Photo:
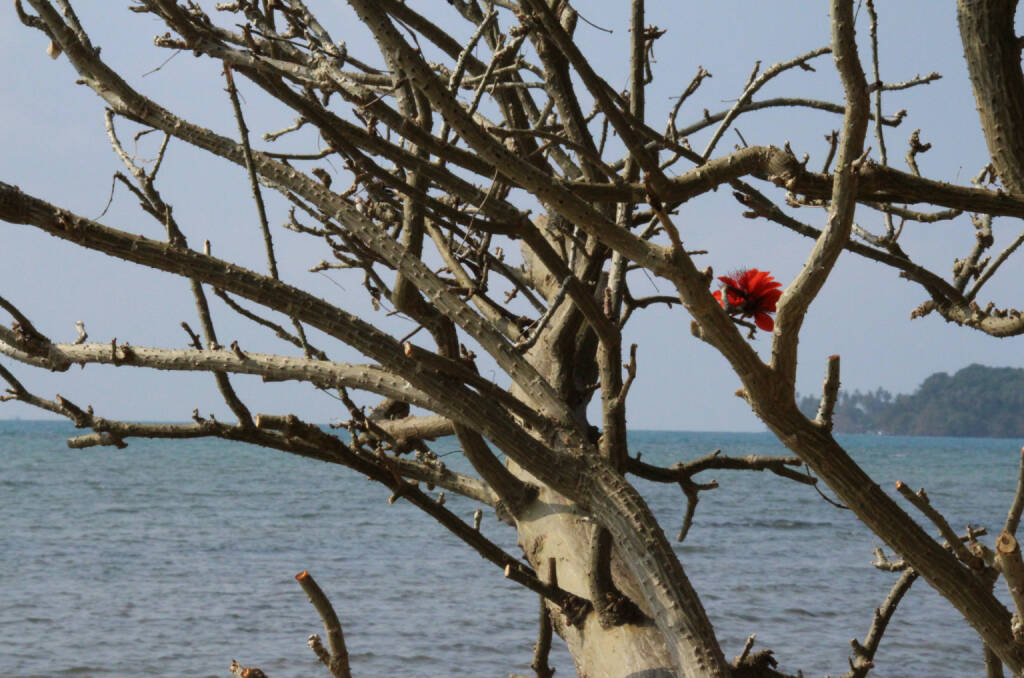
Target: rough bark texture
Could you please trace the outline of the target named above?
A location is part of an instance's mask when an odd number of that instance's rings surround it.
[[[1014,29],[1014,21],[1017,4],[1016,0],[957,0],[958,18],[963,46],[982,127],[996,172],[1007,192],[1016,195],[1024,195],[1024,136],[1020,132],[1021,121],[1024,117],[1024,76],[1021,69],[1021,46]]]

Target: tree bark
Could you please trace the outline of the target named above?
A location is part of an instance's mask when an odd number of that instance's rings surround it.
[[[1006,191],[1015,195],[1024,195],[1024,136],[1020,131],[1024,113],[1024,77],[1021,70],[1021,45],[1015,33],[1014,19],[1017,4],[1016,0],[957,0],[958,20],[966,60],[983,132],[995,169]]]

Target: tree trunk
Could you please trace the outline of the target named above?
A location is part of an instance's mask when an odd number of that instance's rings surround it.
[[[627,624],[602,628],[597,614],[588,614],[581,628],[572,626],[559,611],[549,604],[555,630],[565,641],[580,676],[591,678],[617,678],[636,674],[658,678],[675,676],[674,663],[661,631],[651,620],[651,609],[640,603],[649,620],[641,624]],[[549,558],[555,558],[558,586],[585,598],[590,598],[589,544],[597,524],[584,515],[565,498],[545,488],[538,498],[517,521],[519,542],[532,565],[542,573]],[[642,601],[642,592],[617,556],[613,561],[613,574],[616,586],[634,601]]]

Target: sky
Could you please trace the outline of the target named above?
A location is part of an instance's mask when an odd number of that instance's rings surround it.
[[[908,393],[934,371],[953,372],[969,364],[1021,367],[1021,338],[997,339],[931,317],[910,321],[910,312],[925,299],[922,292],[887,268],[846,252],[805,320],[797,385],[801,394],[819,394],[828,355],[841,355],[843,388]],[[49,59],[43,35],[19,24],[10,5],[0,11],[0,98],[0,180],[87,217],[96,218],[109,202],[112,173],[124,170],[104,132],[102,100],[79,84],[66,58]],[[184,348],[181,320],[198,327],[186,281],[73,247],[27,227],[0,223],[0,295],[19,306],[42,331],[59,342],[75,339],[74,321],[83,320],[91,340]],[[703,3],[648,2],[648,22],[668,31],[654,46],[654,82],[648,91],[648,124],[662,130],[670,107],[701,65],[713,74],[680,111],[679,122],[700,120],[703,109],[726,110],[739,95],[756,61],[767,67],[829,43],[827,4],[793,0],[762,3],[737,0]],[[964,184],[988,161],[956,29],[955,3],[878,2],[881,77],[895,82],[937,71],[944,77],[926,86],[885,95],[884,112],[908,109],[902,126],[885,130],[891,164],[903,170],[909,134],[917,128],[933,148],[917,160],[926,177]],[[740,382],[715,350],[690,336],[687,312],[676,306],[640,314],[626,327],[626,343],[639,343],[638,374],[628,401],[628,422],[636,429],[758,431],[765,427],[734,394]],[[126,2],[76,2],[81,20],[106,59],[135,87],[173,111],[229,137],[237,136],[218,63],[152,47],[152,38],[166,30],[150,16],[128,12]],[[262,272],[267,268],[244,169],[199,153],[172,140],[158,184],[194,247],[209,238],[215,254]],[[0,357],[31,391],[51,399],[57,392],[112,419],[181,421],[197,410],[231,419],[208,374],[172,374],[94,366],[53,375]],[[752,267],[771,271],[784,285],[797,274],[813,242],[761,220],[748,220],[725,188],[682,206],[675,218],[688,248],[709,250],[696,262],[720,272]],[[369,307],[354,280],[307,271],[328,254],[308,239],[283,230],[287,205],[268,193],[268,205],[283,278],[390,329],[399,322]],[[741,116],[735,126],[749,145],[790,144],[798,155],[809,153],[811,167],[821,168],[827,146],[823,136],[842,124],[839,115],[779,108]],[[576,36],[595,69],[619,90],[628,83],[628,3],[597,0],[577,3],[583,15]],[[234,380],[253,412],[296,413],[318,422],[348,418],[336,400],[298,384],[264,384],[247,376]],[[902,245],[914,259],[945,275],[975,240],[969,219],[907,226]],[[816,72],[794,70],[770,82],[756,97],[801,96],[840,102],[842,95],[830,55],[812,61]],[[380,57],[341,2],[307,1],[336,40],[345,40],[351,53],[380,66]],[[222,344],[237,338],[247,351],[292,352],[215,302],[214,315]],[[254,88],[239,84],[252,137],[290,125],[295,115],[264,100]],[[157,239],[161,227],[140,211],[133,197],[119,187],[102,223]],[[1018,252],[981,296],[1001,307],[1018,307],[1022,271]],[[151,159],[160,140],[154,134],[131,140],[138,128],[122,121],[117,129],[123,143]],[[423,13],[449,12],[445,26],[460,38],[472,31],[437,0],[411,2]],[[319,148],[314,134],[301,132],[265,148],[310,152]],[[1020,224],[1006,218],[995,220],[996,252],[1019,233]],[[46,413],[11,402],[0,404],[0,418],[39,418]],[[318,337],[320,345],[336,360],[362,362],[359,354]],[[859,10],[857,26],[865,68],[870,68],[866,11]],[[635,294],[671,292],[667,282],[634,279]],[[877,233],[882,225],[878,213],[859,207],[856,223]],[[821,228],[824,212],[803,208],[795,216]],[[723,155],[741,140],[731,129],[717,148]],[[763,334],[753,341],[764,357],[770,342]],[[694,148],[704,148],[709,131],[690,138]],[[867,142],[876,160],[878,145],[872,128]]]

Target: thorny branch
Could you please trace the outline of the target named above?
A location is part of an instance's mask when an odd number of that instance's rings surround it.
[[[57,371],[88,364],[212,373],[238,425],[194,414],[192,424],[157,426],[103,419],[63,397],[40,399],[3,365],[0,375],[10,386],[0,400],[16,400],[66,417],[91,432],[68,441],[74,446],[122,445],[131,437],[184,438],[213,435],[343,464],[374,478],[430,514],[513,578],[561,607],[571,624],[585,623],[590,603],[536,576],[550,558],[534,541],[532,569],[505,553],[414,485],[424,481],[495,507],[513,524],[533,502],[547,507],[566,500],[595,523],[599,589],[612,593],[611,554],[626,564],[640,605],[654,620],[647,641],[664,646],[672,672],[702,678],[744,671],[776,676],[769,652],[750,653],[753,637],[733,667],[726,662],[697,595],[638,493],[622,476],[677,483],[688,500],[680,540],[692,524],[700,492],[719,486],[693,479],[709,468],[767,470],[804,484],[815,480],[794,468],[805,462],[900,555],[901,583],[918,570],[978,627],[992,653],[1018,673],[1024,666],[1003,608],[976,579],[886,500],[829,434],[839,379],[837,358],[830,359],[818,417],[808,422],[793,407],[798,342],[804,315],[844,250],[894,269],[928,294],[915,316],[931,313],[997,337],[1024,334],[1024,312],[975,300],[1024,242],[1024,234],[995,246],[993,217],[1024,217],[1017,146],[991,151],[1005,190],[955,185],[922,177],[917,158],[931,147],[916,130],[909,138],[908,173],[889,167],[883,130],[901,124],[906,112],[884,113],[881,96],[936,81],[936,73],[888,83],[881,81],[876,6],[868,1],[872,83],[863,74],[853,32],[853,2],[833,0],[832,43],[761,71],[759,61],[737,101],[681,128],[675,120],[710,75],[702,66],[673,105],[664,134],[649,128],[645,113],[654,75],[653,44],[666,30],[645,24],[643,1],[630,2],[630,87],[624,95],[598,74],[576,34],[577,11],[567,2],[447,3],[471,27],[467,44],[452,38],[446,24],[398,0],[350,1],[381,49],[377,57],[350,54],[300,0],[222,3],[228,21],[212,18],[196,3],[144,0],[131,6],[167,24],[155,45],[213,59],[222,67],[238,135],[225,137],[183,118],[137,91],[105,62],[67,1],[30,0],[34,15],[14,3],[20,22],[44,34],[52,57],[66,56],[83,83],[105,100],[110,143],[132,176],[116,175],[166,232],[166,243],[111,229],[0,182],[0,220],[34,227],[70,242],[189,279],[199,315],[200,333],[184,324],[191,350],[154,349],[121,342],[87,343],[83,327],[73,344],[54,343],[9,302],[0,300],[14,324],[0,327],[0,352],[26,365]],[[637,375],[636,346],[623,364],[622,326],[640,310],[678,302],[694,317],[695,333],[721,352],[744,382],[740,393],[797,457],[707,457],[662,469],[627,456],[625,399]],[[729,184],[749,218],[763,218],[817,241],[805,265],[779,302],[768,366],[707,290],[714,273],[693,263],[705,234],[688,222],[688,203]],[[154,184],[172,138],[246,169],[270,273],[265,276],[187,247],[186,231]],[[313,270],[352,275],[375,309],[393,303],[398,328],[365,319],[281,279],[268,216],[277,208],[271,190],[293,205],[289,228],[326,246],[328,258]],[[349,413],[350,444],[292,416],[252,417],[227,378],[229,372],[295,380],[335,390]],[[780,136],[713,158],[726,131],[742,116],[782,106],[843,115],[842,132],[831,132],[821,173],[810,171]],[[976,242],[948,276],[922,266],[900,244],[916,226],[958,218],[973,212]],[[261,135],[267,143],[302,129],[320,136],[316,153],[266,153],[253,146],[236,77],[254,85],[252,96],[275,100],[294,122]],[[844,104],[804,97],[753,98],[776,77],[831,51],[846,94]],[[302,358],[257,352],[247,337],[219,344],[202,285],[210,285],[230,308],[303,352]],[[1010,21],[996,22],[963,9],[963,34],[984,33],[1009,50],[1009,67],[967,48],[972,73],[984,68],[1013,84],[1019,77],[1019,48]],[[989,571],[994,556],[972,538],[965,546],[926,498],[900,490],[937,525],[957,557],[973,571]],[[455,433],[482,478],[453,474],[428,454],[425,439]],[[151,170],[117,140],[115,116],[164,135]],[[855,644],[850,676],[864,676],[899,596],[896,585],[863,644]],[[366,355],[370,364],[334,362],[307,341],[306,326],[319,331],[317,345],[344,344]],[[346,389],[376,394],[405,411],[385,419],[365,414]],[[678,295],[633,296],[639,270],[670,282]],[[983,129],[1012,129],[1018,96],[994,112],[981,108]],[[879,236],[853,223],[857,204],[882,212],[885,229]],[[783,206],[828,212],[820,229],[793,218]],[[1011,540],[1024,505],[1023,479],[1005,525]],[[863,139],[873,119],[880,163],[871,163]],[[535,671],[550,675],[541,650],[551,641],[542,621]],[[601,392],[600,430],[587,422],[587,403]],[[716,125],[701,154],[683,138]],[[419,328],[434,341],[435,351],[411,343]],[[498,366],[495,375],[481,375],[477,352]],[[618,136],[625,156],[612,157],[610,133]],[[274,312],[292,320],[294,332],[269,319]],[[334,171],[304,166],[329,157]],[[487,444],[508,456],[503,465]],[[666,173],[682,161],[692,169]],[[424,252],[425,235],[437,252]],[[414,406],[436,414],[409,414]]]

